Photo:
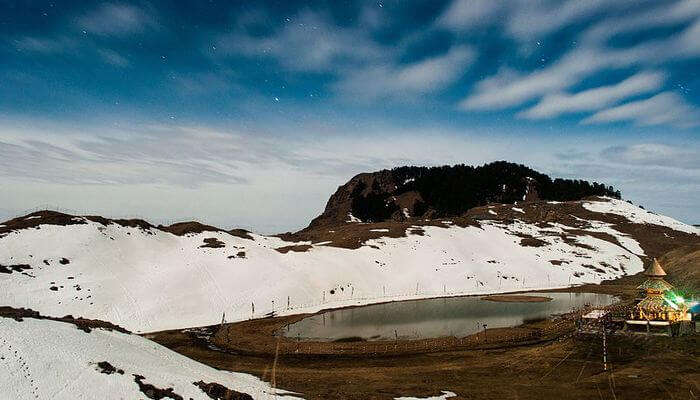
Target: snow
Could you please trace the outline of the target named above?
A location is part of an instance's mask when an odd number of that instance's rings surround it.
[[[494,215],[498,215],[496,212],[490,209],[489,208],[488,213]]]
[[[110,321],[137,333],[209,325],[219,322],[224,311],[230,322],[263,316],[273,310],[279,315],[313,312],[323,309],[390,301],[453,295],[472,295],[524,290],[538,290],[565,287],[573,284],[594,283],[642,271],[640,249],[633,239],[602,225],[595,228],[609,230],[624,246],[587,236],[577,237],[580,242],[593,248],[588,249],[563,242],[559,234],[567,232],[563,226],[542,228],[519,221],[506,225],[500,222],[483,220],[480,226],[423,226],[424,236],[410,234],[406,237],[373,239],[358,249],[353,250],[303,242],[293,243],[278,238],[252,234],[254,240],[239,238],[223,232],[206,232],[181,237],[155,229],[148,231],[113,224],[105,226],[95,222],[68,226],[42,225],[40,230],[29,229],[12,232],[0,239],[0,264],[30,264],[28,275],[18,273],[0,274],[0,304],[15,307],[28,307],[50,316],[72,315]],[[541,238],[547,244],[540,247],[523,247],[518,233]],[[275,248],[301,244],[311,244],[309,251],[280,253]],[[204,238],[215,238],[225,244],[224,248],[201,248]],[[329,294],[330,289],[341,286],[354,288]],[[552,265],[549,260],[566,260],[560,265]],[[65,266],[57,261],[64,257],[70,261]],[[245,258],[229,257],[245,251]],[[605,272],[594,271],[585,265],[598,267]],[[255,314],[251,314],[251,303],[255,303]],[[290,296],[291,308],[285,307]],[[518,278],[504,280],[502,276]]]
[[[403,210],[402,211],[405,218],[410,218],[410,214],[407,208],[403,208]]]
[[[370,229],[370,232],[381,232],[383,233],[391,231],[388,229],[382,228],[380,229]]]
[[[20,322],[7,318],[0,318],[0,399],[101,399],[146,398],[134,380],[134,374],[145,377],[143,381],[162,389],[172,388],[174,392],[185,398],[212,400],[192,382],[203,381],[207,383],[216,382],[232,390],[247,393],[257,399],[292,399],[291,394],[273,389],[269,385],[250,375],[221,371],[197,362],[139,336],[98,329],[86,333],[67,323],[27,318]],[[105,360],[125,373],[104,374],[96,364]]]
[[[24,220],[28,220],[37,219],[41,218],[41,216],[30,216],[25,218],[24,219]]]
[[[590,211],[601,213],[608,213],[622,216],[634,223],[647,224],[666,226],[675,230],[692,234],[700,234],[700,229],[681,222],[669,217],[652,213],[625,201],[611,198],[606,198],[607,201],[602,201],[584,202],[583,207]]]
[[[348,213],[348,218],[347,222],[351,222],[356,223],[362,222],[359,218],[355,217],[352,213]]]
[[[519,208],[513,207],[512,210],[517,212],[524,213],[526,212],[521,208]]]
[[[603,317],[608,314],[608,311],[599,309],[595,309],[586,314],[582,316],[582,318],[587,319],[598,319]]]
[[[414,182],[415,180],[415,179],[413,176],[412,178],[408,178],[402,183],[405,185],[411,182]]]
[[[409,397],[400,397],[394,399],[396,400],[442,400],[458,396],[454,392],[448,391],[442,391],[442,394],[439,396],[434,396],[425,398]]]

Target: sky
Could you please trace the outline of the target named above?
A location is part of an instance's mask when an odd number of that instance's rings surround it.
[[[150,1],[124,2],[0,0],[0,221],[39,207],[112,217],[140,217],[159,224],[193,219],[225,228],[242,227],[265,233],[299,230],[322,211],[329,196],[354,174],[405,165],[479,164],[499,160],[522,163],[554,177],[579,178],[614,185],[628,200],[691,224],[700,221],[700,0],[673,1],[541,0],[317,1]]]

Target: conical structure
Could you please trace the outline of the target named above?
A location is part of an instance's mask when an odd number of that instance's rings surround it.
[[[644,274],[647,276],[652,277],[662,277],[667,275],[656,258],[654,258],[652,265],[650,265],[647,269]]]
[[[674,287],[662,278],[667,275],[655,257],[653,263],[646,269],[644,273],[648,278],[647,280],[637,287],[647,298],[650,293],[662,295],[666,290],[670,290]]]
[[[637,304],[634,310],[633,319],[650,320],[676,321],[683,318],[685,311],[681,309],[683,305],[680,307],[664,297],[665,293],[674,287],[662,278],[667,275],[657,260],[655,258],[652,264],[643,273],[649,278],[637,288],[644,294],[644,298]]]

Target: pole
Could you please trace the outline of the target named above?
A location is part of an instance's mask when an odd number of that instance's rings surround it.
[[[603,322],[603,357],[604,371],[607,371],[607,348],[606,329],[605,322]]]

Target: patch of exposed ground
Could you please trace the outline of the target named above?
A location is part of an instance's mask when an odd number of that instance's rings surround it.
[[[233,229],[226,232],[230,234],[230,235],[245,239],[251,240],[255,240],[254,239],[250,232],[246,230],[242,229]]]
[[[23,321],[23,318],[43,319],[63,322],[72,324],[82,331],[89,333],[92,329],[99,328],[108,330],[112,330],[124,333],[130,333],[129,331],[117,325],[105,321],[81,318],[82,317],[75,318],[71,315],[67,315],[63,317],[55,317],[43,316],[38,312],[30,309],[22,308],[15,308],[4,306],[0,306],[0,318],[11,318],[17,321]]]
[[[97,363],[97,367],[98,367],[100,372],[108,375],[116,373],[123,375],[124,371],[113,366],[113,365],[106,361],[102,361]]]
[[[215,382],[207,383],[203,381],[193,382],[193,384],[201,389],[205,394],[212,399],[219,400],[253,400],[252,396],[248,394],[235,391]]]
[[[60,226],[79,225],[85,224],[89,221],[95,222],[106,226],[112,224],[128,227],[138,228],[145,231],[155,228],[154,226],[145,221],[138,219],[110,219],[99,216],[75,216],[54,211],[45,210],[36,212],[4,222],[0,225],[0,237],[10,232],[25,229],[40,229],[40,225],[56,225]]]
[[[199,246],[201,248],[223,248],[225,247],[225,243],[217,238],[206,238],[204,239],[203,240],[204,244]]]
[[[22,273],[22,272],[27,270],[31,270],[32,268],[31,266],[27,264],[23,264],[7,265],[7,266],[0,264],[0,273],[10,274],[14,272]]]
[[[310,245],[292,245],[288,246],[285,246],[274,249],[280,253],[285,254],[291,251],[292,252],[305,252],[311,249],[313,247]]]
[[[223,232],[222,229],[207,225],[194,221],[189,221],[185,222],[180,222],[172,224],[168,226],[159,226],[158,229],[168,232],[178,236],[183,236],[189,234],[194,234],[206,232]]]
[[[134,374],[134,380],[143,394],[150,399],[159,400],[165,398],[169,398],[175,400],[183,400],[182,396],[174,392],[173,388],[167,388],[165,389],[159,388],[151,384],[144,382],[145,377],[140,375]]]

